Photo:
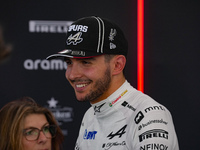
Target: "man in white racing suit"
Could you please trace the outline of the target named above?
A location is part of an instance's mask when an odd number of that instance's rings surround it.
[[[81,125],[78,138],[76,143],[75,150],[179,150],[178,142],[171,115],[167,108],[155,101],[150,97],[132,87],[125,78],[124,74],[124,70],[128,48],[128,44],[121,29],[114,23],[106,19],[94,16],[79,19],[70,25],[67,34],[66,49],[62,51],[47,57],[49,59],[60,57],[64,58],[67,64],[66,77],[69,82],[74,89],[78,101],[89,101],[92,106],[88,110],[85,114]]]
[[[173,123],[170,112],[162,105],[158,103],[152,99],[148,96],[134,89],[126,80],[125,83],[116,91],[106,99],[97,103],[93,104],[91,108],[87,111],[83,119],[80,130],[79,135],[77,142],[77,150],[87,150],[128,150],[178,150],[178,143]]]

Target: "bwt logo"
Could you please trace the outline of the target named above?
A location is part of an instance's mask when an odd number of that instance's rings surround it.
[[[86,128],[85,130],[84,137],[82,138],[89,140],[87,139],[93,140],[91,139],[95,139],[95,134],[96,136],[97,131],[89,131],[88,133]]]
[[[67,69],[67,65],[66,62],[63,61],[58,59],[52,60],[48,61],[50,60],[42,60],[38,59],[34,60],[28,59],[24,61],[24,68],[27,70],[40,70],[38,69],[47,70],[65,70]]]
[[[29,23],[29,32],[45,33],[67,33],[68,27],[74,22],[70,21],[44,21],[34,20],[30,20]]]

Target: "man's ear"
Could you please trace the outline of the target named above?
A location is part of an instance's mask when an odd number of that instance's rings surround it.
[[[126,63],[126,59],[124,55],[119,55],[115,56],[114,60],[114,64],[113,75],[116,75],[122,73]]]

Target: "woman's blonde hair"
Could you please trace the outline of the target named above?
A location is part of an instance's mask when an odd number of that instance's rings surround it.
[[[55,138],[52,139],[52,150],[60,150],[64,137],[57,123],[57,122],[52,114],[47,108],[39,106],[33,99],[28,97],[24,97],[14,101],[10,102],[3,107],[0,111],[0,150],[24,150],[22,146],[22,140],[23,132],[24,120],[27,115],[32,114],[43,114],[45,115],[47,120],[50,125],[56,125],[57,127],[57,132]]]

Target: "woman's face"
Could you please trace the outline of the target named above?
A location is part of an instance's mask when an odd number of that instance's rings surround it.
[[[26,115],[24,122],[24,129],[25,129],[22,140],[22,145],[24,150],[51,150],[51,143],[52,139],[47,137],[52,135],[47,135],[49,134],[45,127],[47,127],[49,124],[44,114],[31,114],[27,116]],[[35,140],[33,140],[36,136],[37,138],[37,133],[39,133],[38,136],[39,137]],[[44,130],[39,132],[36,132],[40,130]],[[44,135],[46,134],[46,136]],[[45,134],[44,133],[45,131]]]

